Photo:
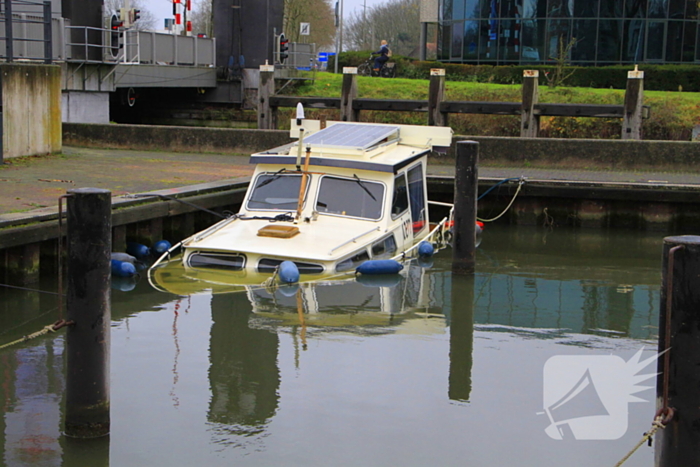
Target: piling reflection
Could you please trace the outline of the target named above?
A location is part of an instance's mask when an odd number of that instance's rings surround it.
[[[210,339],[210,358],[209,379],[211,395],[207,419],[214,424],[211,429],[216,443],[225,445],[238,442],[235,437],[248,437],[252,439],[264,432],[266,426],[277,410],[280,379],[277,363],[279,339],[277,335],[265,330],[255,329],[248,326],[251,305],[245,294],[212,295],[211,310],[213,322]]]
[[[473,360],[474,316],[474,287],[475,279],[473,274],[466,275],[451,275],[451,303],[449,319],[450,340],[449,359],[450,357],[448,395],[450,400],[468,402],[470,398],[472,383],[471,373]]]

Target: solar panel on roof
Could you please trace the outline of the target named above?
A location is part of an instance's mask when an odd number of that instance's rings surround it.
[[[395,126],[379,125],[359,125],[343,123],[337,123],[313,134],[304,139],[303,144],[307,144],[319,147],[350,148],[355,149],[367,149],[375,145],[398,131],[399,128]]]

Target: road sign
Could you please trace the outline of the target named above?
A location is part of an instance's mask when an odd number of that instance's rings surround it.
[[[306,36],[310,35],[310,23],[305,22],[301,22],[300,25],[300,35],[304,35]]]

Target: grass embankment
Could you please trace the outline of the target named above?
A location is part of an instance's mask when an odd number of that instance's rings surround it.
[[[645,91],[644,104],[651,107],[650,118],[643,122],[643,138],[649,140],[669,140],[690,141],[693,126],[700,124],[700,93]],[[558,138],[577,138],[620,139],[622,119],[570,117],[541,117],[540,136]],[[358,97],[395,100],[428,100],[429,80],[371,78],[358,76]],[[449,122],[456,134],[480,136],[520,136],[520,116],[450,114]],[[521,85],[506,85],[465,82],[447,82],[445,86],[446,99],[453,101],[486,101],[517,102],[521,100]],[[541,86],[539,90],[539,101],[543,103],[566,103],[623,105],[625,90],[562,87],[552,88]],[[340,97],[343,75],[330,73],[317,73],[316,80],[288,90],[288,94],[300,96]],[[428,117],[422,113],[365,111],[360,113],[361,121],[376,122],[424,124]],[[319,118],[338,119],[336,111],[306,109],[307,118]],[[288,119],[280,118],[280,124],[288,126]],[[289,109],[289,119],[294,118],[294,109]]]

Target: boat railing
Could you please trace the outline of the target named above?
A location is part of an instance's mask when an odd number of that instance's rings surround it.
[[[209,236],[222,228],[238,218],[237,216],[232,216],[226,219],[225,219],[214,225],[202,232],[193,237],[193,241],[199,241]]]
[[[368,231],[354,237],[345,242],[342,243],[333,248],[329,251],[329,255],[333,253],[336,250],[350,243],[355,243],[358,239],[363,237],[375,231],[379,231],[381,227],[375,227]]]

